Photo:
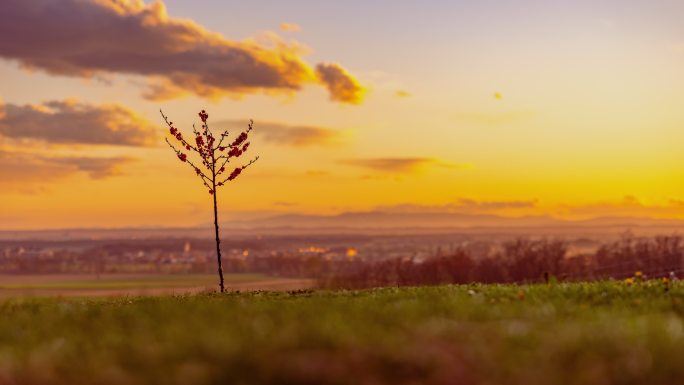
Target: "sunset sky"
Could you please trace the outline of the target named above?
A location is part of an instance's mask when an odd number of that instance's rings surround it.
[[[210,127],[238,134],[252,117],[255,123],[249,156],[260,155],[259,161],[218,194],[223,218],[248,218],[279,213],[333,214],[347,211],[384,210],[418,210],[497,214],[510,216],[545,215],[571,219],[611,216],[684,218],[684,2],[680,0],[472,1],[269,1],[3,0],[0,4],[0,229],[148,226],[191,226],[211,221],[211,198],[189,167],[179,162],[164,142],[167,132],[159,113],[160,108],[187,134],[198,120],[197,111],[207,109]]]

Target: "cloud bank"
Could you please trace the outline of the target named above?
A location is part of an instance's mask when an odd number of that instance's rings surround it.
[[[29,188],[39,182],[49,182],[76,174],[82,173],[93,179],[101,179],[113,176],[122,175],[121,166],[131,161],[131,158],[121,157],[104,158],[90,157],[72,157],[45,155],[4,150],[0,149],[0,187]]]
[[[17,61],[25,68],[45,71],[50,74],[88,78],[108,74],[130,74],[148,77],[151,87],[145,96],[155,100],[175,98],[187,94],[210,98],[259,92],[276,93],[290,93],[300,90],[305,84],[319,84],[329,88],[331,101],[356,104],[362,102],[364,90],[355,78],[340,66],[333,64],[320,64],[314,69],[301,59],[300,46],[295,43],[287,44],[272,34],[268,45],[251,41],[232,41],[218,33],[212,32],[192,20],[170,17],[162,0],[147,4],[139,0],[4,0],[0,4],[0,57]]]
[[[122,145],[129,146],[150,146],[156,142],[155,127],[136,113],[122,106],[115,104],[98,106],[79,102],[74,100],[65,101],[51,101],[40,104],[30,105],[0,104],[0,133],[0,137],[15,139],[26,139],[46,142],[52,144]]]

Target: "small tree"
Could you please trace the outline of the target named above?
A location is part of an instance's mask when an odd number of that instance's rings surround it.
[[[226,166],[231,160],[235,160],[246,152],[250,144],[247,140],[249,132],[253,129],[253,120],[249,122],[247,130],[242,132],[232,142],[223,144],[230,134],[225,130],[217,141],[208,126],[208,115],[203,109],[199,114],[202,124],[202,128],[199,132],[193,123],[193,131],[196,143],[192,144],[185,139],[182,134],[160,109],[161,115],[169,128],[169,132],[178,143],[181,149],[176,148],[169,139],[165,138],[166,142],[174,151],[180,161],[186,163],[193,168],[195,172],[213,198],[214,226],[220,291],[225,292],[220,245],[217,204],[217,188],[224,186],[227,182],[235,180],[243,170],[258,160],[258,156],[251,160],[245,165],[234,168],[226,177]],[[203,167],[198,166],[190,160],[184,151],[197,153]]]

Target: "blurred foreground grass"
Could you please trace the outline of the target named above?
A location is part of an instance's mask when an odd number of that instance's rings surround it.
[[[139,297],[112,299],[20,299],[0,301],[0,384],[603,384],[684,384],[684,328],[684,284],[652,282],[629,285],[621,282],[521,286],[507,285],[473,285],[409,288],[389,288],[364,291],[208,294],[180,297]]]

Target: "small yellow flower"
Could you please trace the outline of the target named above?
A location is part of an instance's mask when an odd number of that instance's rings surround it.
[[[630,277],[631,278],[626,278],[624,281],[624,283],[628,285],[632,285],[634,283],[634,279]]]
[[[640,278],[644,275],[643,274],[641,271],[636,271],[634,274],[635,277]]]
[[[667,277],[663,277],[662,280],[662,281],[664,284],[668,284],[670,281],[671,280]]]

